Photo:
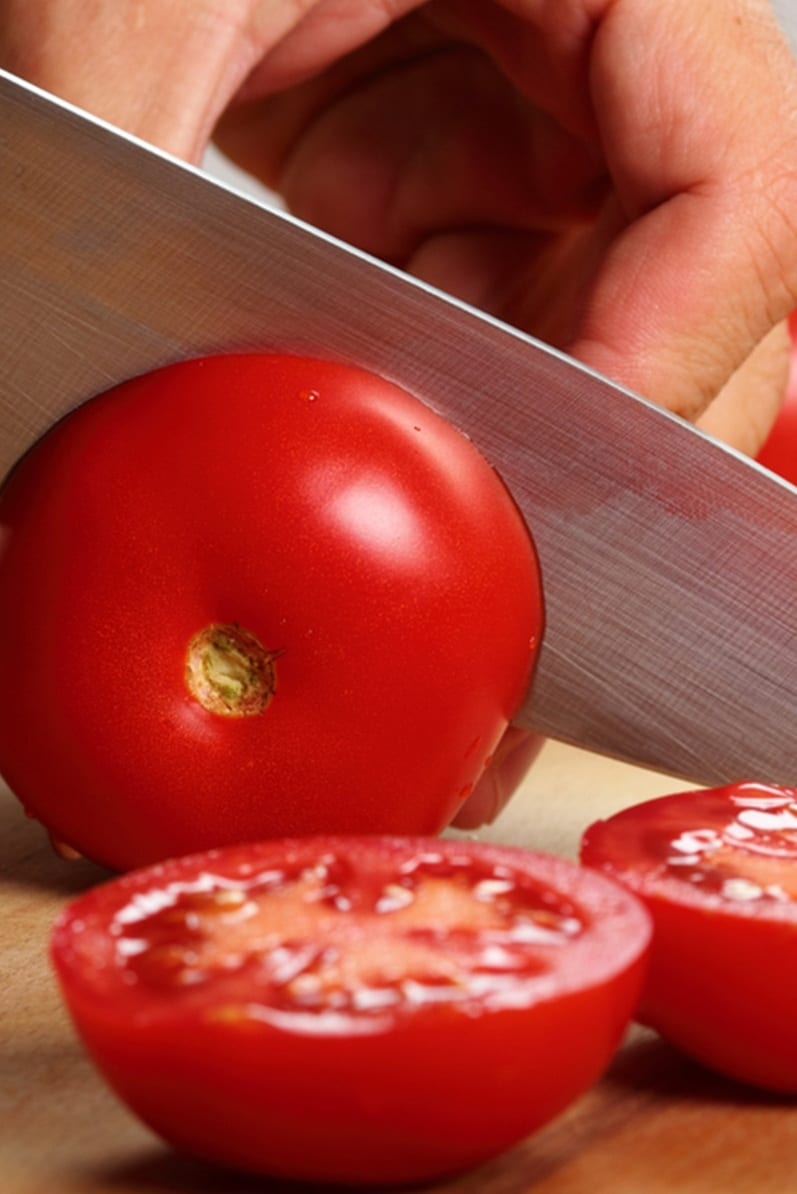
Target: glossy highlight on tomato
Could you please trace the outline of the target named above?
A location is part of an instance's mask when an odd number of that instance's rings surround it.
[[[794,1014],[797,967],[797,790],[745,781],[721,788],[675,794],[638,804],[590,827],[582,839],[581,861],[626,884],[647,906],[654,920],[654,936],[648,975],[638,1017],[696,1060],[732,1078],[779,1092],[797,1094],[797,1021]]]
[[[52,956],[69,1011],[88,1050],[112,1087],[146,1123],[179,1149],[244,1170],[313,1180],[355,1183],[414,1181],[461,1171],[503,1151],[555,1115],[599,1077],[619,1042],[639,995],[650,932],[648,913],[622,887],[567,860],[473,841],[367,837],[269,841],[172,861],[115,879],[76,899],[62,912],[53,935]]]
[[[0,496],[0,771],[23,805],[60,840],[106,866],[123,869],[202,849],[268,836],[329,832],[436,833],[447,825],[479,779],[529,686],[544,626],[537,557],[528,531],[504,484],[468,439],[420,401],[381,378],[347,366],[286,356],[249,353],[182,362],[131,381],[86,403],[46,435],[13,470]]]

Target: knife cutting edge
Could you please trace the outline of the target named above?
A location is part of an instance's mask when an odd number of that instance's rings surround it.
[[[173,360],[218,351],[271,350],[344,360],[389,378],[427,402],[470,436],[507,482],[534,535],[541,561],[547,608],[547,630],[534,689],[518,719],[541,732],[601,753],[708,784],[746,778],[797,784],[797,750],[792,733],[797,701],[797,490],[672,416],[555,350],[110,127],[4,72],[0,72],[0,251],[3,281],[0,320],[0,475],[55,421],[75,405],[115,383]]]

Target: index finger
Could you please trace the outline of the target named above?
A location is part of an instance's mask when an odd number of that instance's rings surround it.
[[[759,343],[797,304],[797,67],[766,2],[715,0],[699,5],[677,0],[662,6],[654,0],[620,0],[610,8],[592,44],[590,77],[597,118],[617,197],[619,231],[608,248],[591,288],[574,353],[686,417],[695,419]]]
[[[502,0],[496,5],[449,4],[445,10],[472,40],[481,40],[522,91],[603,155],[612,180],[612,198],[603,215],[595,269],[583,295],[582,311],[571,351],[593,366],[686,417],[696,418],[760,341],[797,303],[797,66],[767,0],[590,0]]]

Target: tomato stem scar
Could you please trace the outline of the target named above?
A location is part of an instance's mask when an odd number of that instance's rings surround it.
[[[265,710],[276,688],[275,653],[268,651],[253,633],[235,624],[212,624],[199,631],[190,641],[186,657],[185,679],[190,694],[207,710],[220,716],[239,717],[258,715]]]

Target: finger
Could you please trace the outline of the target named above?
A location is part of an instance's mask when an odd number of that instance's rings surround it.
[[[307,77],[307,61],[299,52],[302,32],[307,32],[306,24],[299,25],[296,38],[287,39],[280,51],[266,55],[248,77],[230,105],[221,115],[214,131],[214,142],[234,163],[273,189],[279,189],[281,177],[293,148],[326,110],[347,94],[361,90],[364,81],[378,78],[396,66],[434,52],[442,43],[441,35],[423,21],[403,20],[391,28],[388,35],[375,37],[367,45],[337,59],[330,59]]]
[[[260,48],[258,64],[249,76],[241,93],[242,98],[260,97],[282,91],[318,74],[359,47],[377,38],[381,32],[424,4],[424,0],[301,0],[249,0],[253,11],[250,29],[253,38]],[[277,29],[274,8],[282,10]]]
[[[593,272],[582,279],[579,322],[568,347],[589,363],[691,419],[704,410],[752,350],[792,306],[797,278],[794,226],[797,137],[795,63],[779,31],[768,0],[670,0],[565,0],[553,6],[542,0],[501,0],[498,5],[471,6],[466,0],[448,0],[435,6],[435,15],[448,30],[486,47],[519,89],[569,129],[600,141],[616,190],[616,205],[603,214],[603,243],[593,242]],[[761,422],[734,382],[710,422],[724,433],[749,441],[753,425]],[[746,430],[740,430],[732,410],[747,411]],[[519,322],[529,319],[516,301]]]
[[[797,283],[797,69],[766,4],[716,0],[695,6],[691,0],[616,0],[593,41],[591,75],[601,134],[618,196],[618,235],[612,240],[588,288],[572,351],[590,364],[688,418],[696,419],[767,333],[795,306]]]
[[[226,8],[198,0],[197,5],[165,4],[155,0],[4,0],[0,9],[0,62],[6,69],[122,128],[180,156],[198,161],[217,115],[216,110],[252,66],[252,51],[246,46],[242,31],[247,4],[235,0]]]
[[[755,457],[763,445],[783,402],[787,389],[790,367],[791,343],[787,322],[777,325],[749,356],[697,420],[697,425],[703,430],[750,456]]]
[[[220,115],[257,68],[267,69],[274,86],[286,86],[303,72],[319,69],[369,38],[422,0],[375,0],[366,4],[353,0],[185,0],[167,3],[162,0],[0,0],[0,66],[177,156],[199,162]]]
[[[452,824],[458,829],[475,829],[494,821],[521,784],[545,742],[542,736],[534,732],[511,725],[505,732],[491,760],[471,795],[461,807]]]
[[[440,42],[421,21],[403,23],[324,74],[289,92],[253,101],[234,105],[220,122],[215,140],[233,159],[282,194],[291,210],[306,220],[370,252],[403,265],[428,238],[449,229],[499,228],[549,230],[587,219],[594,211],[606,185],[602,165],[583,144],[522,98],[484,53],[467,46]]]

